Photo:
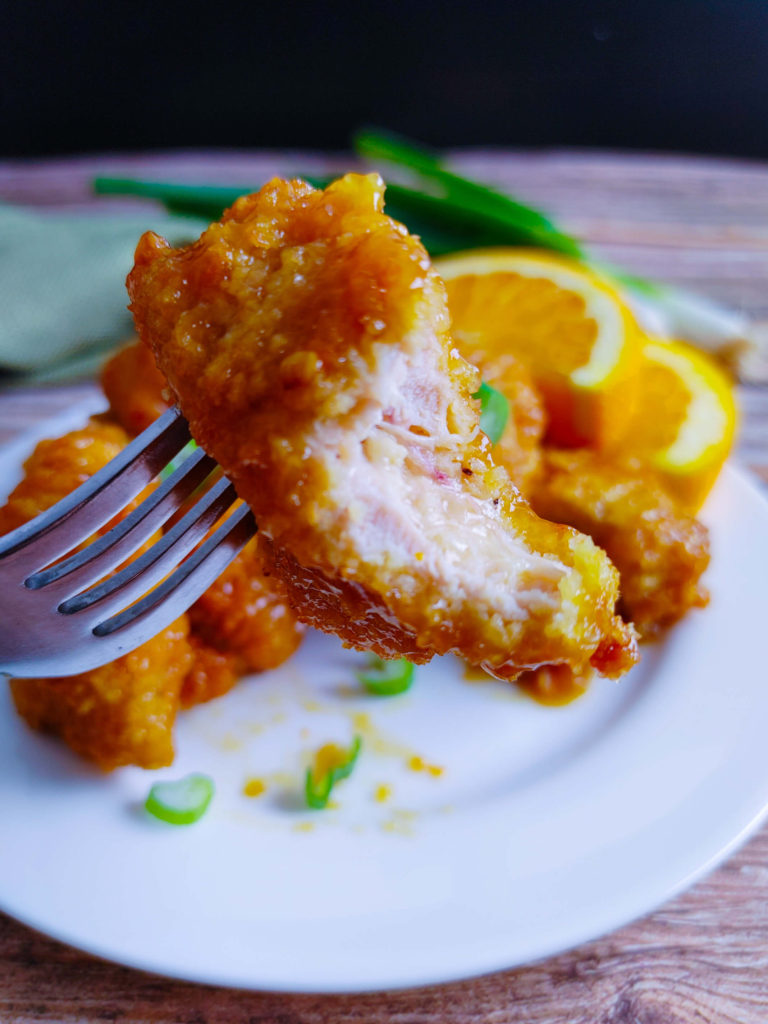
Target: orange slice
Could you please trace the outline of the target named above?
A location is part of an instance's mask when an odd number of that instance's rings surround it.
[[[648,339],[643,346],[638,372],[639,399],[627,433],[620,446],[622,453],[640,457],[657,471],[666,487],[688,511],[695,512],[703,503],[732,447],[736,429],[737,413],[733,387],[727,375],[710,357],[682,342]]]
[[[445,281],[455,337],[462,354],[479,367],[507,351],[526,363],[545,402],[548,417],[547,440],[560,445],[607,448],[625,433],[632,415],[636,386],[636,368],[639,360],[640,336],[631,312],[611,285],[575,260],[530,249],[503,248],[463,252],[435,261],[435,266]]]

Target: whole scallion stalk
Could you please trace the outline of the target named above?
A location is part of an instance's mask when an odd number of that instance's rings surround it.
[[[727,358],[745,379],[768,380],[768,326],[752,323],[747,316],[696,294],[651,281],[590,259],[579,242],[539,211],[488,186],[454,173],[431,151],[398,136],[377,130],[364,130],[354,138],[358,155],[388,170],[387,213],[418,235],[432,256],[491,246],[535,246],[580,259],[612,279],[629,301],[648,331],[685,339],[711,353]],[[122,178],[101,177],[94,179],[93,188],[99,194],[139,196],[159,201],[172,213],[214,220],[242,194],[258,187],[257,183],[235,186],[178,184]],[[332,178],[308,176],[306,180],[320,188],[326,186]]]
[[[575,257],[582,256],[581,247],[575,239],[559,230],[543,213],[492,188],[455,174],[446,168],[436,154],[399,136],[377,130],[364,130],[354,137],[354,148],[359,155],[377,165],[384,164],[396,175],[402,175],[419,185],[417,189],[393,183],[388,184],[388,207],[393,200],[408,208],[419,196],[423,207],[449,224],[475,231],[490,233],[496,237],[496,241],[479,240],[471,247],[478,247],[489,244],[528,245],[547,248]]]

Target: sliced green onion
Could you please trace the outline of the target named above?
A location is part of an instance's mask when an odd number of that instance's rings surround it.
[[[346,749],[335,744],[327,744],[316,752],[313,765],[306,771],[305,792],[307,805],[314,809],[322,809],[327,806],[332,789],[337,783],[350,775],[356,762],[362,743],[361,737],[356,734],[350,747]]]
[[[212,779],[204,774],[194,773],[178,780],[156,783],[151,788],[145,803],[145,810],[158,819],[173,825],[187,825],[197,822],[206,812],[214,795],[215,787]]]
[[[493,188],[450,171],[435,153],[406,139],[380,130],[365,130],[355,137],[356,152],[367,159],[387,165],[396,179],[387,186],[386,212],[418,236],[433,257],[468,249],[507,245],[527,245],[550,249],[582,260],[589,266],[614,279],[652,331],[686,339],[699,348],[730,359],[744,379],[763,382],[768,372],[764,329],[739,312],[705,298],[654,282],[588,258],[578,240],[563,232],[556,223],[537,210]],[[162,202],[169,212],[215,220],[241,195],[259,186],[246,184],[241,186],[197,185],[98,176],[93,183],[95,193],[140,196]],[[312,184],[324,188],[335,176],[303,176]]]
[[[493,445],[497,443],[504,432],[509,416],[509,402],[503,394],[483,381],[478,391],[471,397],[480,399],[481,405],[480,428],[487,436]]]
[[[418,229],[419,221],[451,235],[450,245],[442,245],[441,251],[459,251],[463,249],[506,245],[538,247],[557,251],[570,256],[578,256],[582,253],[569,237],[550,229],[518,222],[515,218],[500,215],[499,211],[463,196],[450,195],[440,196],[387,181],[385,211],[388,215],[406,224],[412,234],[420,234],[426,246],[433,255],[438,254],[426,244],[430,237]]]
[[[406,659],[384,660],[375,656],[371,656],[369,667],[356,673],[358,679],[368,692],[381,696],[392,696],[406,692],[412,684],[415,670],[413,664]]]

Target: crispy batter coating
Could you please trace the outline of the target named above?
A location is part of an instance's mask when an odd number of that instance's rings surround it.
[[[110,414],[130,435],[137,435],[145,429],[169,407],[164,395],[167,385],[155,362],[151,352],[137,340],[117,351],[103,367],[101,374],[101,385],[110,404]]]
[[[205,643],[192,632],[189,637],[189,642],[192,652],[192,664],[184,679],[180,695],[181,706],[185,709],[214,699],[225,694],[236,685],[242,674],[242,661],[235,652],[222,651]]]
[[[73,750],[107,770],[129,763],[152,769],[173,762],[172,730],[179,703],[179,690],[191,664],[191,652],[187,643],[188,623],[184,615],[155,638],[109,665],[66,679],[13,680],[10,686],[17,709],[31,727],[59,735]],[[26,522],[64,497],[119,453],[129,440],[124,430],[115,424],[94,418],[86,427],[58,439],[41,441],[25,464],[25,475],[0,512],[0,533],[5,533]]]
[[[541,476],[531,494],[532,505],[540,515],[568,524],[591,535],[607,552],[619,570],[621,578],[620,601],[625,614],[632,619],[644,637],[650,638],[679,619],[691,608],[707,605],[708,594],[700,579],[710,558],[708,531],[700,522],[680,509],[661,487],[650,470],[635,462],[613,462],[589,450],[544,450]]]
[[[209,700],[231,688],[242,674],[276,668],[290,657],[301,642],[304,630],[288,603],[285,584],[271,574],[265,564],[264,541],[258,534],[188,611],[192,633],[197,653],[195,669],[187,678],[182,689],[182,701],[185,706]]]
[[[137,330],[152,349],[199,442],[215,457],[254,510],[262,531],[275,543],[275,569],[288,581],[301,618],[385,657],[406,653],[417,662],[453,650],[504,678],[541,663],[593,666],[618,675],[636,659],[634,634],[614,613],[619,577],[605,555],[585,535],[538,519],[491,457],[490,445],[479,429],[478,375],[452,346],[444,289],[419,241],[383,213],[383,184],[378,176],[348,176],[321,192],[301,182],[272,181],[256,195],[242,198],[192,246],[176,250],[152,232],[141,238],[128,284]]]
[[[61,438],[40,441],[24,465],[24,476],[8,498],[6,505],[0,508],[0,534],[4,534],[24,524],[54,504],[88,479],[121,451],[128,441],[125,431],[119,426],[96,416],[82,430],[74,431]]]
[[[156,768],[171,764],[174,756],[173,727],[179,705],[179,692],[192,660],[192,653],[187,642],[187,622],[183,616],[171,626],[139,648],[114,662],[78,676],[60,679],[11,680],[11,690],[17,710],[32,728],[57,735],[75,752],[106,770],[128,765]]]

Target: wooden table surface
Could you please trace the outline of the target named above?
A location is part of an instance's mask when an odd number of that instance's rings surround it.
[[[766,1024],[768,1020],[768,826],[731,859],[694,888],[632,925],[546,962],[469,981],[409,991],[345,997],[284,996],[219,989],[171,981],[99,961],[39,935],[0,914],[0,1022],[84,1022],[101,1021],[278,1024],[341,1024],[347,1022],[542,1024]],[[504,186],[553,213],[604,257],[637,272],[696,288],[768,320],[768,165],[671,156],[557,152],[529,153],[463,153],[458,161],[467,171]],[[328,159],[309,154],[189,153],[166,156],[94,157],[43,163],[0,163],[0,199],[47,207],[105,206],[113,201],[91,199],[87,182],[97,172],[180,180],[258,183],[270,174],[327,169]],[[76,398],[82,389],[21,389],[0,395],[0,444]],[[768,482],[768,387],[742,388],[743,422],[738,457]]]

